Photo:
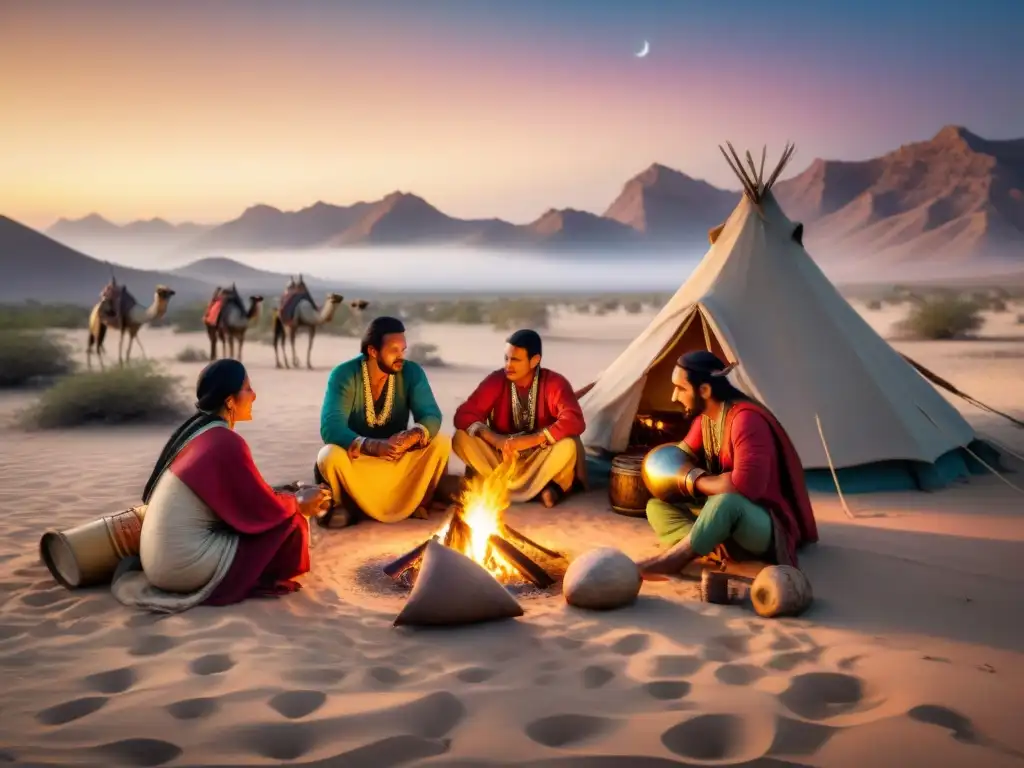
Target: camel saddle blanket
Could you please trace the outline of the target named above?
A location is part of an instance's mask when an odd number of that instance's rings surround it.
[[[101,295],[101,302],[100,313],[106,323],[116,329],[120,329],[131,310],[136,306],[137,302],[124,286],[114,286],[108,285]]]
[[[227,294],[223,293],[212,299],[207,308],[203,318],[204,324],[208,326],[217,326],[224,310],[232,304],[238,307],[245,316],[246,310],[238,294]]]
[[[300,288],[287,290],[281,298],[280,305],[279,316],[283,324],[287,325],[291,325],[295,323],[295,312],[297,307],[302,299],[308,300],[315,310],[319,310],[308,290]]]
[[[204,314],[203,319],[204,324],[208,326],[218,326],[221,313],[226,303],[226,299],[222,296],[219,296],[210,302]]]

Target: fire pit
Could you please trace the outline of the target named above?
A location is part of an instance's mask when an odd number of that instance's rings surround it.
[[[475,476],[469,480],[459,503],[450,506],[448,519],[432,537],[384,567],[384,571],[390,578],[410,586],[414,583],[422,556],[428,542],[432,539],[469,557],[489,572],[497,580],[504,585],[529,584],[543,590],[555,584],[564,573],[568,563],[563,555],[538,543],[505,523],[504,514],[509,506],[507,480],[514,467],[503,464],[486,477]]]

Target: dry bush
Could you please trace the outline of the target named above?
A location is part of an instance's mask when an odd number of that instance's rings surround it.
[[[446,364],[438,353],[438,349],[436,345],[424,343],[413,343],[408,349],[406,355],[406,359],[416,363],[425,368],[430,367],[444,367]]]
[[[897,325],[898,333],[907,338],[926,340],[946,340],[961,337],[982,327],[984,321],[975,302],[954,296],[939,295],[928,298],[923,298],[914,302],[907,317]]]
[[[0,330],[0,388],[12,388],[26,386],[40,379],[68,374],[75,370],[69,347],[61,340],[46,332],[21,330]]]
[[[161,373],[149,363],[112,368],[103,371],[78,373],[64,378],[43,394],[37,403],[24,414],[24,425],[31,428],[49,429],[98,424],[111,425],[135,423],[164,423],[182,419],[188,410],[182,399],[177,379]]]
[[[865,306],[867,310],[872,311],[877,311],[882,309],[882,301],[878,299],[873,299],[866,302]]]
[[[202,349],[192,346],[188,346],[176,354],[175,361],[186,363],[208,362],[209,358],[209,353]]]

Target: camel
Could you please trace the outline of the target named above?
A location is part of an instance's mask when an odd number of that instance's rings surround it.
[[[175,291],[164,285],[156,285],[153,301],[149,307],[141,307],[124,286],[116,283],[115,278],[101,291],[101,301],[94,306],[89,316],[89,335],[87,351],[87,366],[91,369],[91,361],[94,348],[101,367],[103,368],[104,341],[108,327],[120,331],[119,352],[118,356],[119,366],[129,361],[133,345],[137,340],[144,359],[147,355],[137,335],[142,326],[162,318],[166,313],[170,298],[175,295]],[[124,350],[124,341],[126,333],[129,339],[127,351]]]
[[[258,322],[263,297],[258,295],[249,296],[248,308],[245,306],[235,284],[228,289],[217,288],[204,315],[204,322],[210,342],[210,361],[216,360],[217,354],[217,342],[220,341],[222,353],[228,351],[230,357],[241,361],[243,345],[247,330]],[[234,356],[236,340],[238,345],[238,356]],[[220,304],[214,309],[219,300]]]
[[[311,353],[317,327],[330,322],[334,318],[337,308],[343,300],[343,296],[336,293],[329,293],[322,308],[318,310],[301,274],[297,281],[293,276],[287,285],[278,307],[273,314],[273,340],[276,368],[282,367],[278,352],[279,345],[282,349],[285,368],[293,367],[297,369],[300,365],[295,346],[297,331],[301,327],[308,329],[309,336],[306,365],[307,369],[312,370]],[[289,364],[285,342],[286,336],[290,343],[292,355],[292,365]]]

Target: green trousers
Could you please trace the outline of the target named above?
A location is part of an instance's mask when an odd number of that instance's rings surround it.
[[[684,508],[653,498],[648,501],[646,509],[648,522],[663,543],[671,546],[689,534],[691,546],[694,552],[701,556],[709,555],[719,544],[726,544],[730,539],[751,555],[763,555],[770,548],[773,529],[771,517],[766,510],[737,493],[710,496],[703,506],[691,505]]]

